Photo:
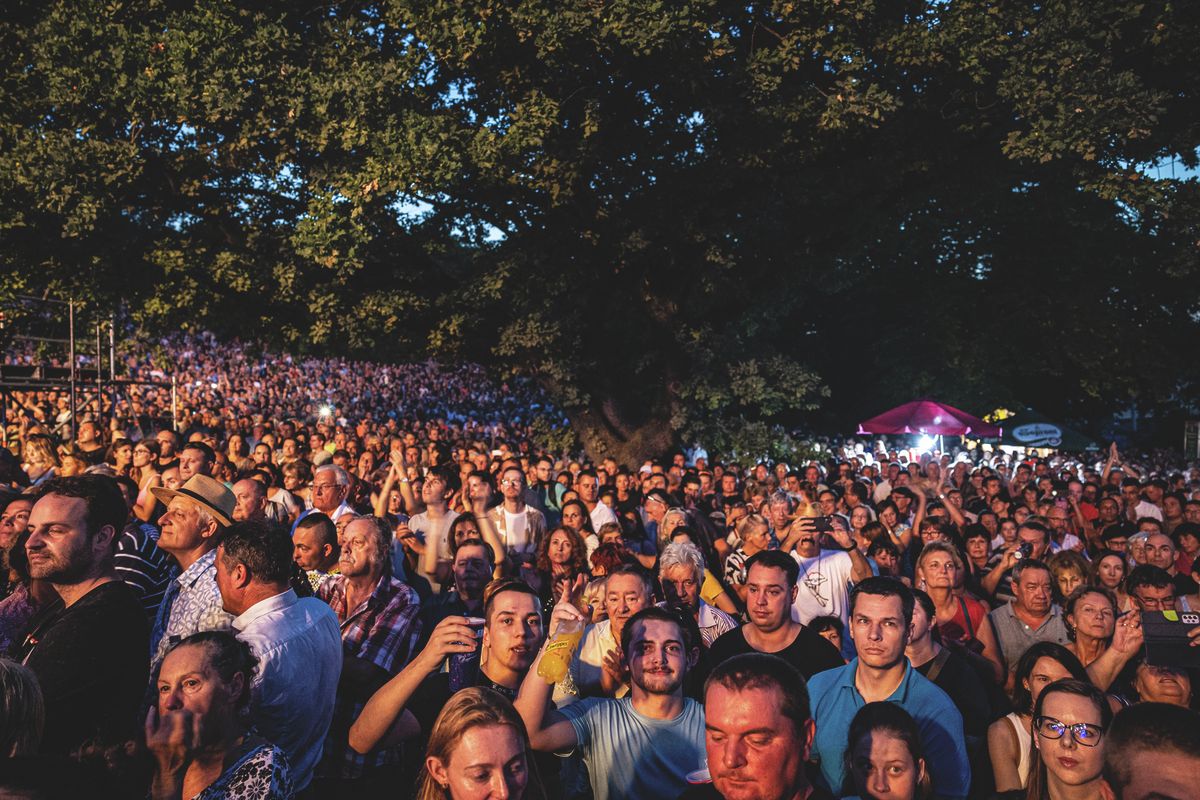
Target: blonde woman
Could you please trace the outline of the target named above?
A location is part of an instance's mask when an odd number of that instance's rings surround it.
[[[417,800],[479,800],[490,797],[505,797],[511,800],[543,800],[544,796],[533,766],[532,753],[524,724],[510,702],[494,690],[476,687],[462,690],[452,696],[439,715],[429,738],[424,766],[419,779]]]
[[[933,541],[924,546],[918,558],[915,573],[917,587],[928,593],[934,603],[936,611],[935,625],[944,642],[961,645],[983,656],[990,662],[997,683],[1003,683],[1005,676],[1005,666],[988,614],[988,609],[983,603],[960,590],[965,576],[965,563],[957,549],[946,541]]]
[[[61,462],[53,441],[50,436],[43,434],[31,434],[26,440],[22,454],[23,460],[22,467],[35,487],[56,476],[60,468]]]

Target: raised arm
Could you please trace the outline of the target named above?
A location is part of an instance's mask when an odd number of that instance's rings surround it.
[[[527,729],[531,745],[535,750],[553,752],[563,751],[575,747],[579,742],[572,724],[565,716],[550,707],[553,686],[536,673],[545,654],[545,645],[542,651],[525,676],[514,704]],[[551,615],[550,632],[547,643],[553,640],[554,633],[565,620],[576,620],[581,626],[587,622],[580,611],[568,601],[560,601],[554,608]]]
[[[478,645],[473,629],[467,625],[465,617],[453,616],[445,619],[435,627],[427,645],[403,670],[389,680],[371,696],[349,731],[349,746],[357,752],[365,754],[377,748],[390,746],[421,733],[420,726],[415,717],[406,707],[423,680],[439,668],[447,656],[457,653],[468,653],[474,651]]]

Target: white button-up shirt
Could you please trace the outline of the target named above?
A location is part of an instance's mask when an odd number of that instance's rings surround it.
[[[285,751],[292,766],[291,777],[297,792],[307,786],[321,757],[325,738],[331,723],[342,664],[342,642],[337,617],[330,607],[314,597],[298,598],[293,590],[289,590],[256,603],[232,621],[232,626],[239,639],[247,643],[259,661],[252,686],[252,723],[262,736]]]

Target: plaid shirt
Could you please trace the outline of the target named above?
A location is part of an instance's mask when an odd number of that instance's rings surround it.
[[[421,627],[418,617],[420,602],[417,593],[406,584],[385,573],[369,598],[354,609],[347,608],[346,591],[347,578],[339,574],[328,575],[317,590],[317,597],[329,604],[339,619],[345,656],[371,662],[391,676],[397,674],[409,661]],[[322,775],[347,779],[361,777],[365,768],[394,763],[399,759],[398,748],[390,748],[362,756],[348,747],[347,736],[349,727],[362,711],[365,703],[346,696],[344,691],[339,689],[329,737],[326,744]]]

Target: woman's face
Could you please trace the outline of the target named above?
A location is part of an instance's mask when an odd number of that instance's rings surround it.
[[[230,683],[223,682],[212,664],[208,646],[184,645],[174,649],[164,658],[157,683],[158,709],[160,716],[172,711],[186,710],[204,722],[212,720],[214,716],[226,715],[233,716],[236,700],[242,693],[244,676],[239,673],[234,675]],[[222,726],[208,724],[206,728],[211,735],[220,735]]]
[[[856,506],[852,511],[850,517],[851,526],[854,531],[859,531],[870,522],[870,516],[866,508],[862,506]]]
[[[1073,677],[1066,667],[1055,659],[1048,657],[1041,657],[1036,661],[1028,678],[1024,679],[1024,684],[1031,694],[1031,708],[1035,705],[1043,689],[1051,683],[1057,680]]]
[[[0,516],[0,550],[7,551],[13,547],[20,533],[26,530],[28,526],[28,521],[33,502],[31,498],[19,498],[10,502]]]
[[[133,465],[140,468],[145,466],[152,461],[153,455],[149,448],[144,445],[140,444],[133,448],[132,455],[132,461]]]
[[[878,513],[878,517],[880,522],[889,529],[893,528],[897,521],[897,515],[895,509],[889,506]]]
[[[456,528],[454,534],[456,548],[466,541],[472,539],[480,539],[482,538],[477,524],[473,521],[466,521],[459,524]]]
[[[1097,575],[1101,584],[1111,590],[1115,590],[1124,579],[1125,569],[1124,561],[1120,557],[1113,555],[1108,555],[1101,560],[1097,569]]]
[[[1084,576],[1074,569],[1068,569],[1061,572],[1057,577],[1057,582],[1063,598],[1067,597],[1079,586],[1084,582]]]
[[[117,465],[122,465],[131,463],[133,450],[132,445],[125,444],[119,447],[114,451],[114,459]]]
[[[569,564],[573,554],[573,548],[570,538],[562,531],[556,531],[551,537],[548,547],[548,555],[549,559],[552,564],[561,565]]]
[[[1115,613],[1106,595],[1094,592],[1083,595],[1076,601],[1072,615],[1068,615],[1068,620],[1077,632],[1096,639],[1107,639],[1113,635],[1115,628]]]
[[[562,525],[569,527],[578,532],[582,529],[583,523],[583,516],[579,506],[573,504],[564,508],[562,514]]]
[[[1095,746],[1082,745],[1077,742],[1075,733],[1069,729],[1059,738],[1055,739],[1045,736],[1046,722],[1039,729],[1035,742],[1048,773],[1064,784],[1070,786],[1082,786],[1099,777],[1103,761],[1103,733],[1095,742]],[[1099,728],[1101,721],[1101,712],[1089,698],[1057,691],[1047,697],[1041,709],[1042,717],[1049,718],[1065,725],[1088,724]]]
[[[840,633],[834,628],[826,628],[818,633],[818,635],[829,640],[837,649],[840,654],[842,647],[842,638]]]
[[[987,558],[989,551],[990,541],[985,537],[975,537],[967,540],[966,545],[966,550],[968,555],[972,560],[981,561]]]
[[[1190,705],[1192,693],[1190,677],[1186,671],[1170,667],[1153,666],[1143,662],[1136,670],[1134,688],[1142,702],[1161,702],[1186,707]]]
[[[946,553],[935,551],[921,559],[920,576],[929,588],[953,588],[957,577],[958,568],[955,559]]]
[[[669,513],[663,518],[661,534],[662,538],[669,541],[672,533],[676,528],[683,524],[684,520],[683,515],[676,513]]]
[[[1005,543],[1010,543],[1016,540],[1017,526],[1013,520],[1009,519],[1002,522],[999,529]]]
[[[515,729],[506,725],[487,725],[473,727],[461,735],[446,764],[431,756],[426,763],[432,777],[446,788],[452,800],[519,800],[524,796],[528,775],[524,748]]]
[[[903,740],[892,732],[882,729],[876,729],[861,737],[855,745],[851,754],[851,766],[854,782],[860,796],[866,800],[911,800],[915,797],[924,773],[924,761],[914,761],[908,747]]]

